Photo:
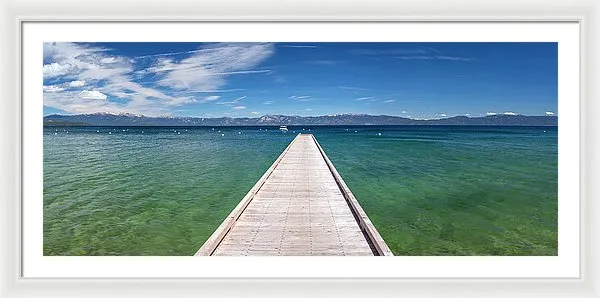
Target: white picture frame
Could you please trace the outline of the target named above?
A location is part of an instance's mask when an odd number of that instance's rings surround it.
[[[598,297],[600,261],[596,252],[600,250],[597,241],[599,222],[594,215],[598,210],[598,203],[593,200],[599,193],[594,184],[598,163],[594,155],[598,148],[598,139],[593,133],[598,124],[593,120],[599,105],[592,100],[598,93],[598,88],[594,83],[599,73],[597,36],[600,32],[598,22],[600,5],[593,1],[574,0],[520,1],[491,1],[461,0],[434,4],[421,1],[395,3],[391,0],[383,0],[355,3],[336,1],[300,1],[294,5],[267,0],[246,2],[241,0],[198,2],[189,0],[168,4],[158,0],[87,1],[83,4],[73,0],[47,4],[44,0],[30,0],[23,3],[11,0],[2,3],[2,66],[0,89],[2,96],[0,114],[2,135],[1,158],[2,177],[0,184],[3,199],[2,212],[2,269],[0,275],[0,291],[2,297],[74,296],[97,297],[113,296],[122,297],[140,296],[153,297],[196,295],[277,297],[336,296],[344,295],[351,297],[368,295],[438,297],[443,295],[453,297],[497,295],[516,297]],[[581,212],[582,226],[581,279],[361,279],[294,280],[216,279],[27,279],[21,278],[21,211],[22,103],[20,96],[21,30],[23,23],[36,21],[260,21],[264,22],[287,21],[363,21],[470,22],[493,21],[511,22],[542,21],[578,21],[581,25],[581,97],[579,102],[581,113]]]

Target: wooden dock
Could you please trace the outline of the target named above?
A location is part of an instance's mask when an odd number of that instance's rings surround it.
[[[392,253],[312,134],[299,134],[288,146],[279,157],[197,252],[195,256],[326,256],[391,256]]]

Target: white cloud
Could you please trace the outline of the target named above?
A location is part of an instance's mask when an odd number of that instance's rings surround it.
[[[517,113],[513,112],[505,112],[504,115],[519,115]]]
[[[356,101],[361,101],[370,99],[374,99],[376,97],[360,97],[362,98],[357,98]]]
[[[121,61],[121,58],[119,57],[106,57],[101,59],[100,62],[104,64],[109,64],[116,63]]]
[[[550,111],[546,111],[545,114],[548,115],[555,115],[555,113]]]
[[[214,101],[219,99],[221,97],[219,96],[211,95],[213,96],[209,96],[203,99],[205,101]]]
[[[95,99],[104,100],[108,98],[108,96],[99,91],[95,90],[84,90],[79,93],[79,97],[85,99]]]
[[[159,60],[158,64],[153,67],[148,69],[149,72],[158,74],[163,77],[157,83],[178,90],[185,90],[189,89],[202,90],[211,90],[218,89],[226,84],[225,78],[230,75],[265,73],[271,70],[259,70],[253,69],[273,54],[274,50],[274,46],[269,43],[245,43],[235,44],[223,43],[206,46],[203,51],[195,53],[191,56],[180,61],[176,61],[169,59],[165,59]]]
[[[440,117],[446,117],[448,116],[444,113],[439,114]]]
[[[383,103],[391,103],[397,101],[395,100],[385,100],[387,101],[383,101]]]
[[[72,66],[69,64],[60,64],[55,62],[49,64],[43,65],[43,73],[44,77],[54,77],[64,75],[70,73],[72,70]]]
[[[260,113],[256,111],[254,111],[249,114],[258,115],[260,114]]]
[[[372,91],[372,89],[363,88],[348,86],[337,86],[338,88],[346,90],[361,91]]]
[[[490,116],[491,115],[495,115],[498,113],[492,112],[487,112],[486,115]]]
[[[307,99],[311,97],[312,96],[291,96],[288,98],[294,100],[298,100]]]
[[[186,90],[186,92],[191,93],[217,93],[232,92],[239,91],[243,91],[246,89],[221,89],[219,90]]]
[[[274,101],[266,101],[262,103],[265,105],[270,105],[274,103]]]
[[[231,109],[235,110],[241,110],[246,109],[246,106],[236,106]]]
[[[44,104],[45,105],[73,113],[88,112],[125,112],[152,116],[169,114],[173,106],[213,101],[221,98],[214,95],[197,99],[189,94],[197,92],[220,92],[239,91],[231,89],[222,89],[228,76],[268,72],[270,70],[262,70],[253,68],[273,53],[274,45],[263,43],[224,44],[212,44],[197,51],[188,51],[193,55],[179,61],[164,58],[172,55],[168,53],[149,68],[142,71],[136,57],[108,55],[108,49],[93,45],[60,42],[62,43],[44,43],[44,61],[48,61],[44,68],[44,79],[57,78],[65,82],[55,87],[45,87]],[[154,74],[153,81],[157,80],[166,90],[146,86],[136,80],[147,74]],[[74,88],[86,86],[87,91],[80,94],[73,90],[60,90],[69,87]],[[99,99],[118,98],[123,101],[117,102]],[[54,96],[59,90],[61,96]]]
[[[43,91],[46,92],[51,93],[60,92],[65,90],[66,89],[56,85],[50,85],[48,86],[43,86]]]
[[[469,58],[453,56],[445,56],[437,55],[431,56],[418,55],[414,56],[399,56],[395,58],[406,60],[441,60],[460,61],[471,61],[471,59]]]
[[[232,101],[226,102],[219,102],[216,104],[227,105],[232,105],[248,97],[246,96],[242,96],[237,98]]]
[[[84,86],[86,82],[84,81],[74,80],[76,81],[71,81],[69,84],[70,87],[80,87]]]
[[[313,111],[313,109],[311,108],[306,108],[305,111]]]
[[[408,112],[406,111],[402,111],[403,112],[400,112],[404,114]]]
[[[177,55],[193,53],[206,51],[208,50],[201,50],[203,49],[199,50],[184,51],[174,52],[164,53],[148,55],[137,56],[132,59],[132,60],[136,60],[144,58],[157,57],[169,56],[173,56]]]
[[[314,60],[310,61],[306,61],[305,63],[313,65],[324,66],[329,66],[336,65],[342,63],[341,61],[335,60]]]

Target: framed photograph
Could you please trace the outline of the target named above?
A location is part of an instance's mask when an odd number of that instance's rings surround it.
[[[597,296],[595,243],[594,163],[593,80],[597,70],[593,35],[597,33],[598,4],[559,1],[542,13],[533,6],[495,1],[486,5],[466,0],[452,2],[453,15],[443,6],[384,1],[340,7],[332,2],[299,4],[294,9],[262,0],[250,6],[236,1],[174,4],[171,11],[155,15],[159,1],[146,3],[134,17],[126,7],[136,1],[126,1],[112,7],[98,1],[87,4],[85,11],[62,2],[66,15],[53,13],[57,7],[44,3],[3,7],[3,12],[12,22],[5,27],[6,59],[2,91],[8,100],[3,103],[3,163],[7,161],[1,187],[6,191],[5,260],[3,291],[9,296],[119,295],[162,296],[175,292],[179,295],[242,295],[279,296],[388,294],[476,296],[496,290],[507,296]]]

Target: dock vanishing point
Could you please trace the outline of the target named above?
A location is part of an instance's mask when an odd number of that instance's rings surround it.
[[[298,134],[277,159],[197,252],[195,256],[384,256],[393,256],[392,252],[378,232],[317,141],[313,134]]]

